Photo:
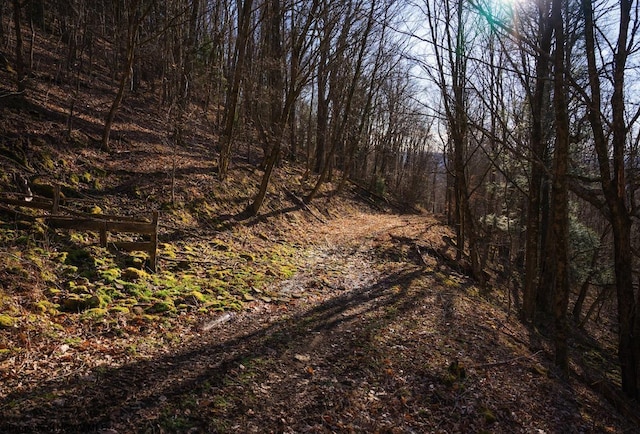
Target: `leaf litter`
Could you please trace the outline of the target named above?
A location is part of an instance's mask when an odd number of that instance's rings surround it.
[[[308,229],[304,236],[300,267],[290,278],[269,283],[260,290],[284,301],[274,303],[255,297],[241,311],[219,313],[205,320],[150,322],[143,317],[125,320],[112,337],[97,325],[93,331],[66,335],[66,341],[46,351],[35,346],[0,362],[3,384],[0,396],[0,432],[327,432],[449,433],[454,432],[622,432],[630,428],[608,403],[575,378],[560,382],[552,365],[549,344],[519,324],[499,300],[481,297],[472,280],[432,258],[417,255],[417,244],[441,248],[446,229],[430,217],[356,212]],[[54,318],[64,335],[65,316]]]

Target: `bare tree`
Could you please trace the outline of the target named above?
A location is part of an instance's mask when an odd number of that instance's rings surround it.
[[[244,71],[247,43],[251,29],[250,25],[253,6],[253,0],[243,0],[242,2],[238,1],[238,28],[233,59],[233,73],[230,87],[228,88],[224,120],[224,129],[222,133],[222,140],[218,164],[218,177],[222,180],[226,179],[230,162],[233,143],[234,129],[236,121],[237,109],[240,92],[240,86]]]
[[[606,205],[606,215],[612,227],[614,246],[614,264],[617,295],[619,333],[618,352],[622,377],[622,389],[630,398],[638,398],[640,394],[640,314],[638,310],[638,298],[634,291],[631,234],[632,219],[635,212],[629,205],[629,198],[632,193],[628,189],[626,164],[627,136],[630,126],[640,115],[638,111],[632,114],[630,121],[626,119],[625,82],[628,56],[631,52],[635,31],[629,36],[632,13],[637,15],[637,11],[631,12],[634,5],[632,0],[620,0],[619,5],[619,26],[611,61],[612,74],[611,79],[613,90],[610,100],[611,107],[609,120],[605,106],[609,103],[603,100],[603,92],[600,75],[601,67],[598,63],[597,55],[607,56],[596,44],[596,34],[599,30],[594,19],[594,7],[591,1],[583,0],[584,28],[589,79],[589,94],[583,94],[587,106],[599,167],[601,183]],[[609,158],[611,148],[613,159]]]
[[[126,53],[124,65],[123,65],[115,98],[106,117],[101,141],[103,149],[108,149],[111,130],[117,112],[122,102],[125,92],[127,84],[130,79],[139,42],[139,30],[141,24],[150,12],[156,0],[150,0],[146,5],[143,0],[129,0],[126,4]]]

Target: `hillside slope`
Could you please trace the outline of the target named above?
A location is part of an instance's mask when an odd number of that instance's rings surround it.
[[[551,365],[550,349],[543,337],[526,329],[497,305],[480,294],[469,279],[424,251],[448,251],[444,239],[451,232],[430,217],[356,213],[307,230],[297,249],[299,269],[288,278],[254,288],[253,298],[244,300],[242,311],[191,315],[182,313],[159,316],[109,313],[100,320],[85,320],[75,328],[73,314],[57,315],[54,320],[65,328],[57,340],[30,334],[34,342],[4,359],[0,430],[11,432],[494,432],[634,432],[635,428],[587,386],[574,378],[565,383]]]
[[[120,252],[98,247],[98,233],[49,229],[42,211],[4,206],[0,210],[0,432],[639,432],[635,419],[622,415],[581,379],[590,378],[588,367],[615,370],[612,351],[587,341],[572,342],[574,376],[566,382],[557,376],[545,333],[526,329],[513,317],[507,288],[497,287],[482,293],[453,260],[449,230],[430,215],[400,215],[371,208],[355,187],[335,196],[329,183],[320,199],[305,208],[297,198],[309,190],[311,180],[302,166],[284,162],[276,171],[262,214],[249,219],[242,212],[258,187],[260,150],[251,140],[239,141],[229,179],[222,184],[215,176],[215,118],[199,115],[187,119],[184,146],[171,144],[166,111],[156,97],[128,95],[115,124],[110,152],[98,148],[102,118],[114,95],[109,79],[98,71],[77,83],[57,73],[54,41],[38,40],[39,58],[51,65],[31,78],[25,101],[10,95],[11,72],[0,71],[0,192],[15,191],[14,173],[28,178],[34,194],[49,195],[51,184],[60,184],[67,200],[62,204],[73,212],[143,216],[160,209],[159,271],[150,274],[146,254]]]

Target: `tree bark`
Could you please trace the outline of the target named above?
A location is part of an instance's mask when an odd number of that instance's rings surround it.
[[[239,23],[234,57],[235,59],[233,76],[231,86],[227,94],[227,101],[225,109],[224,128],[222,135],[222,143],[218,163],[218,176],[220,180],[225,180],[227,176],[231,157],[234,129],[241,82],[243,76],[247,44],[250,28],[250,22],[253,0],[244,0],[238,17]]]
[[[20,0],[13,0],[13,14],[16,42],[15,52],[16,56],[16,71],[17,89],[18,93],[23,94],[26,90],[25,71],[25,67],[23,51],[23,42],[21,24],[21,7]]]
[[[625,106],[624,95],[624,82],[628,51],[627,44],[632,0],[620,0],[620,24],[613,65],[614,70],[613,79],[614,92],[611,98],[612,128],[611,134],[613,149],[613,167],[610,166],[609,146],[602,119],[603,115],[599,72],[596,60],[595,27],[592,1],[583,0],[582,4],[585,22],[584,28],[591,99],[587,101],[589,120],[592,128],[596,153],[598,158],[601,181],[613,234],[614,246],[614,263],[617,297],[619,330],[618,355],[621,368],[622,390],[628,397],[636,399],[640,396],[640,320],[638,313],[638,305],[633,286],[631,236],[631,212],[627,206],[627,193],[625,179],[625,146],[627,130],[624,117]]]
[[[141,10],[142,4],[142,0],[132,0],[129,4],[127,23],[126,61],[120,79],[116,95],[105,120],[105,123],[101,142],[104,149],[108,151],[109,145],[110,134],[115,116],[122,102],[124,95],[127,83],[130,79],[135,58],[135,53],[138,43],[139,26],[152,8],[154,1],[149,2],[145,8]]]
[[[550,244],[555,251],[555,276],[553,300],[553,309],[555,328],[555,363],[567,377],[569,373],[569,362],[567,341],[568,337],[567,311],[569,296],[569,242],[568,183],[567,179],[569,156],[569,122],[567,108],[566,90],[564,73],[565,69],[565,46],[564,23],[562,13],[563,0],[553,0],[551,19],[555,34],[554,75],[554,105],[556,138],[555,143],[553,187],[552,194],[552,228]]]
[[[531,96],[531,109],[530,156],[531,171],[529,185],[529,193],[527,199],[527,224],[525,254],[525,272],[522,317],[524,321],[529,323],[534,322],[539,278],[540,260],[540,235],[541,201],[543,174],[543,164],[546,145],[544,139],[544,133],[543,120],[545,116],[548,99],[547,85],[549,72],[548,58],[550,55],[552,35],[552,28],[547,21],[549,2],[540,2],[538,18],[539,22],[539,52],[536,57],[536,72],[534,90]]]

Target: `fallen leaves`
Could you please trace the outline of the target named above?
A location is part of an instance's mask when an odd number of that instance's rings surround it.
[[[24,334],[31,346],[0,360],[3,381],[0,408],[7,416],[0,428],[15,427],[23,420],[36,431],[45,429],[51,421],[70,431],[94,430],[95,426],[118,432],[169,431],[190,432],[445,432],[555,432],[569,424],[588,433],[590,428],[623,427],[623,422],[600,400],[581,384],[567,386],[548,377],[544,353],[532,353],[522,342],[528,333],[517,321],[506,318],[504,311],[463,288],[470,283],[455,275],[457,285],[445,284],[445,272],[428,272],[419,263],[382,260],[406,251],[396,240],[423,232],[420,217],[394,216],[359,216],[308,235],[317,243],[310,251],[300,272],[286,281],[276,281],[260,290],[251,289],[243,311],[200,315],[191,311],[165,319],[136,316],[118,324],[98,323],[85,329],[67,317],[58,318],[63,327],[56,341]],[[501,333],[495,318],[505,318],[510,333]],[[587,415],[572,411],[576,402],[590,409]],[[455,314],[445,315],[448,305],[455,305]],[[288,301],[273,301],[285,295]]]

